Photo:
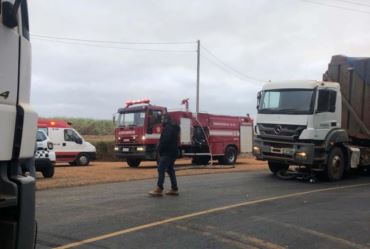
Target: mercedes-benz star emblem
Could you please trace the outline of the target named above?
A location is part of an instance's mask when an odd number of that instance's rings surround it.
[[[282,126],[280,125],[276,127],[274,131],[274,132],[276,135],[280,134],[280,133],[282,130]]]

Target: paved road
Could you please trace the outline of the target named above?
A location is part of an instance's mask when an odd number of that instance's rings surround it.
[[[294,181],[280,181],[267,172],[255,172],[253,173],[235,173],[180,177],[181,196],[177,197],[149,198],[146,193],[153,187],[153,180],[98,185],[42,191],[37,192],[37,216],[39,224],[38,248],[91,248],[95,249],[112,248],[187,248],[260,248],[267,249],[290,248],[370,248],[370,177],[356,177],[336,183],[320,183],[312,184]]]

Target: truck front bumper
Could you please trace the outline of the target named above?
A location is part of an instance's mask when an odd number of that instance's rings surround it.
[[[321,165],[324,163],[326,158],[322,156],[324,154],[319,151],[318,146],[312,143],[307,143],[297,142],[265,140],[260,138],[255,138],[253,145],[253,153],[257,160],[265,160],[292,165],[304,165],[309,166],[313,169],[322,169]]]
[[[114,149],[116,158],[120,159],[135,158],[141,159],[144,160],[156,160],[157,156],[156,149],[155,145],[116,145]]]

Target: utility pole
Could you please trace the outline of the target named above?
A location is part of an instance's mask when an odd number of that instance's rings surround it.
[[[196,116],[198,116],[199,110],[199,92],[200,86],[199,82],[200,76],[200,40],[197,40],[197,81],[196,98]]]

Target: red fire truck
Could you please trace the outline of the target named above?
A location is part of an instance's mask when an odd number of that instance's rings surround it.
[[[126,160],[130,167],[138,167],[141,161],[158,159],[156,148],[162,131],[161,118],[163,114],[168,113],[173,121],[180,126],[180,131],[179,153],[180,157],[191,157],[194,164],[204,165],[209,163],[210,159],[217,160],[222,164],[234,164],[239,153],[251,152],[252,148],[253,126],[253,121],[249,116],[241,117],[236,116],[216,115],[205,113],[200,113],[196,115],[188,111],[175,111],[167,112],[167,108],[150,104],[150,100],[146,99],[138,101],[127,101],[125,108],[119,108],[115,118],[115,122],[117,126],[115,132],[115,154],[117,158]],[[188,106],[186,99],[185,104]]]

